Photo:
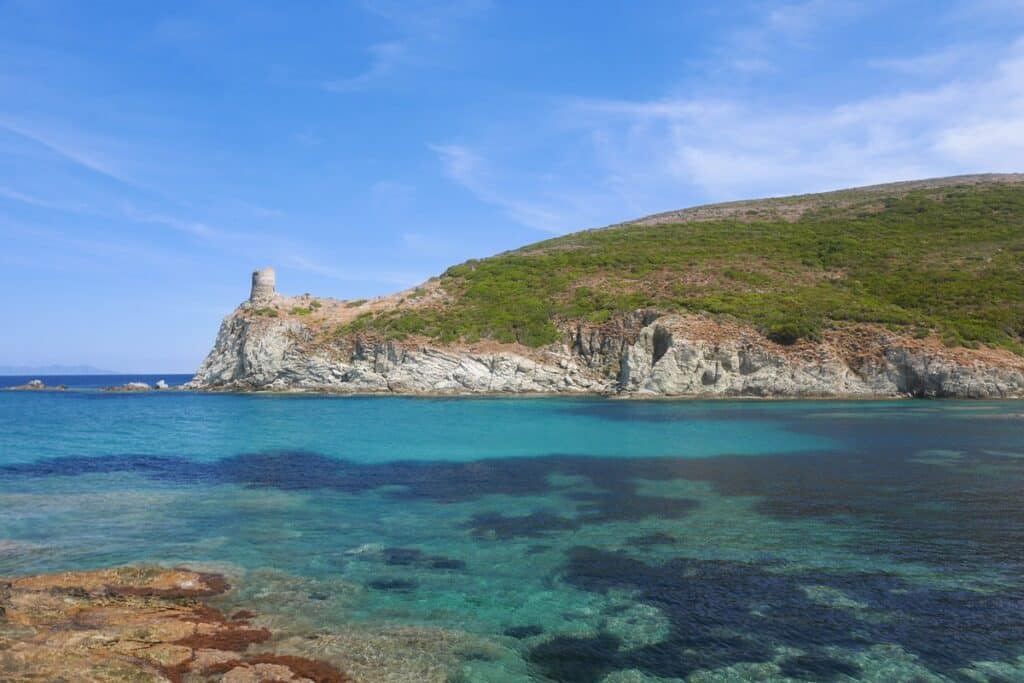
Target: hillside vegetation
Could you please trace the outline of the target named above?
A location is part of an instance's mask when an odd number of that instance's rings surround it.
[[[642,308],[663,311],[709,312],[751,324],[779,343],[818,338],[825,327],[864,322],[878,323],[919,336],[938,332],[949,345],[1002,347],[1022,354],[1024,333],[1024,176],[994,176],[941,180],[693,209],[552,239],[486,259],[469,261],[451,268],[439,279],[447,303],[366,314],[338,329],[339,333],[373,332],[393,339],[419,334],[442,342],[491,340],[541,346],[559,339],[558,325],[576,320],[600,323],[622,313]]]

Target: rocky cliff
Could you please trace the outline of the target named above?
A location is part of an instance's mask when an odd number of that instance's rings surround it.
[[[938,338],[915,339],[874,325],[853,325],[827,331],[821,341],[784,345],[772,342],[750,327],[704,315],[665,315],[643,310],[599,325],[583,324],[561,326],[562,340],[539,349],[512,344],[437,344],[425,339],[386,340],[358,334],[336,335],[331,317],[339,311],[389,303],[317,300],[308,314],[309,297],[291,298],[279,295],[257,302],[246,302],[223,321],[213,349],[186,389],[237,391],[318,391],[344,393],[446,394],[532,393],[637,396],[879,397],[896,396],[979,398],[1024,397],[1024,360],[1004,350],[947,348]]]

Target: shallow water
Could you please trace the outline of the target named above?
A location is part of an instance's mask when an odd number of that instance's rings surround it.
[[[74,391],[0,394],[0,575],[148,561],[216,567],[231,574],[240,589],[227,600],[256,607],[273,625],[297,636],[283,646],[333,658],[362,680],[539,681],[595,682],[711,680],[1024,680],[1024,405],[1015,403],[905,402],[653,402],[561,399],[407,399],[168,394],[124,395]]]

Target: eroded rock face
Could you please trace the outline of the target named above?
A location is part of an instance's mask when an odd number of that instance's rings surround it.
[[[447,394],[510,393],[611,394],[629,396],[889,397],[894,396],[1001,398],[1024,396],[1024,361],[1007,352],[946,349],[936,340],[915,340],[867,325],[829,332],[823,342],[781,347],[751,329],[697,315],[660,315],[641,311],[604,325],[566,327],[564,342],[540,350],[508,345],[483,349],[471,346],[398,343],[358,338],[318,342],[315,331],[298,319],[254,316],[247,304],[223,321],[214,348],[186,388],[224,390],[315,390],[348,393]]]
[[[0,680],[12,683],[33,681],[148,682],[315,683],[347,683],[350,679],[327,662],[260,650],[273,634],[250,624],[251,613],[240,612],[230,618],[206,605],[201,600],[225,592],[229,586],[222,576],[188,570],[147,567],[123,567],[96,571],[26,577],[0,581]]]
[[[391,342],[365,343],[357,339],[347,348],[312,344],[313,332],[298,320],[258,318],[236,313],[223,321],[213,350],[186,388],[249,390],[327,390],[357,393],[556,393],[607,392],[614,386],[614,379],[593,371],[570,352],[552,351],[539,358],[502,351],[489,352],[427,346],[401,346]]]

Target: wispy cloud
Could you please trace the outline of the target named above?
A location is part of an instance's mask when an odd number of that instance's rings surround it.
[[[380,43],[370,46],[369,51],[371,58],[370,65],[363,72],[351,77],[330,80],[323,85],[325,89],[332,92],[347,92],[364,89],[379,80],[387,77],[394,73],[399,66],[409,59],[409,47],[405,44],[397,41]]]
[[[101,145],[83,140],[83,135],[75,132],[66,127],[53,127],[45,128],[38,125],[11,119],[0,118],[0,130],[19,137],[47,150],[66,161],[105,177],[136,188],[145,188],[143,184],[131,176],[114,159],[100,151]]]
[[[488,9],[492,4],[491,0],[363,0],[359,3],[366,10],[386,20],[405,34],[429,40],[438,40],[450,34],[458,22]]]
[[[388,271],[378,269],[368,270],[358,267],[330,266],[297,253],[280,253],[276,254],[277,262],[290,267],[316,275],[344,282],[374,282],[407,287],[423,281],[428,277],[421,273]]]
[[[652,176],[637,169],[657,168],[663,186],[696,186],[711,200],[767,193],[826,189],[831,187],[978,170],[1021,170],[1024,146],[1024,40],[1009,49],[980,77],[969,82],[954,77],[933,87],[907,91],[890,96],[866,98],[803,111],[773,109],[740,100],[569,101],[567,118],[587,122],[585,132],[600,147],[597,157],[605,162],[604,173],[646,181]],[[614,150],[636,150],[632,155]]]
[[[8,240],[26,240],[32,243],[32,249],[36,249],[35,244],[44,243],[48,251],[47,258],[33,259],[33,266],[49,270],[54,264],[53,253],[57,250],[89,258],[76,261],[77,266],[87,266],[89,270],[107,269],[111,263],[122,265],[127,261],[135,263],[145,263],[167,267],[180,263],[183,255],[169,252],[165,249],[152,249],[138,242],[121,239],[106,239],[96,236],[85,238],[61,230],[35,225],[30,226],[0,217],[0,234],[4,234]],[[18,265],[29,265],[23,262]]]
[[[432,61],[425,56],[437,44],[447,40],[457,31],[461,22],[487,9],[490,5],[490,0],[462,0],[397,2],[393,0],[363,0],[360,4],[366,11],[384,20],[391,28],[395,35],[393,39],[372,44],[366,49],[370,57],[368,67],[355,75],[331,79],[321,85],[329,92],[343,93],[364,90],[394,76],[402,70],[415,65],[421,65]]]
[[[943,75],[947,73],[953,68],[970,58],[973,53],[978,53],[979,47],[975,45],[957,45],[938,51],[914,56],[869,60],[868,65],[873,68],[916,77]]]
[[[556,234],[566,230],[567,217],[540,202],[516,198],[499,189],[499,184],[494,178],[485,160],[470,148],[461,145],[449,144],[447,145],[431,145],[430,148],[437,154],[446,175],[474,195],[480,201],[500,207],[517,222],[535,229]]]
[[[140,210],[131,204],[123,206],[123,214],[133,222],[162,226],[206,240],[210,240],[227,237],[227,234],[210,226],[203,222],[183,219],[172,216]]]
[[[0,197],[31,206],[53,210],[77,213],[86,211],[85,204],[66,202],[61,202],[44,198],[18,191],[6,186],[0,186]]]
[[[964,173],[1024,171],[1024,44],[1024,40],[990,53],[988,66],[973,65],[969,75],[960,70],[890,95],[854,97],[816,106],[793,107],[789,103],[742,97],[670,97],[648,100],[566,98],[552,113],[546,131],[521,130],[524,144],[555,129],[567,151],[544,166],[523,169],[521,159],[496,156],[486,161],[474,149],[503,149],[485,137],[469,145],[434,145],[447,176],[485,202],[498,206],[522,224],[555,232],[615,222],[640,215],[701,202],[816,191],[899,180]],[[557,167],[564,182],[555,185],[546,180]],[[909,63],[931,64],[934,53],[928,53]]]
[[[738,71],[750,73],[775,71],[774,58],[782,48],[807,46],[812,36],[839,21],[844,21],[857,16],[864,11],[864,5],[843,0],[802,0],[795,2],[770,3],[762,12],[755,14],[749,22],[733,30],[726,36],[717,52],[718,60]]]
[[[388,180],[381,180],[373,184],[370,189],[370,195],[374,205],[380,208],[397,208],[406,206],[413,200],[416,190],[414,186],[406,183]]]

